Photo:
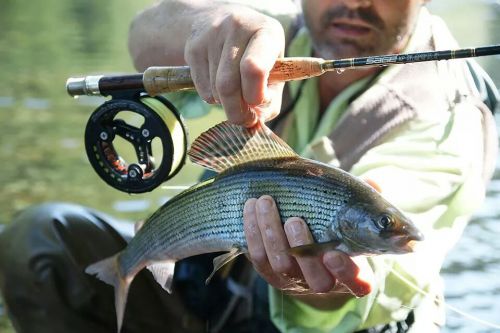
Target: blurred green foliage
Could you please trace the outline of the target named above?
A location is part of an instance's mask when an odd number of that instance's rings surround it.
[[[68,201],[92,207],[130,221],[144,219],[169,197],[179,192],[159,189],[143,195],[131,195],[112,189],[99,178],[87,161],[83,140],[86,123],[91,113],[102,99],[88,98],[72,99],[66,94],[65,83],[68,77],[94,74],[135,72],[128,55],[127,44],[128,27],[135,14],[153,2],[142,0],[73,0],[69,1],[57,0],[34,1],[20,0],[4,0],[0,12],[0,111],[0,161],[0,224],[8,224],[15,213],[31,205],[48,201]],[[167,184],[176,185],[192,184],[200,173],[202,169],[188,164],[185,169]],[[188,120],[190,137],[196,136],[202,128],[206,128],[206,120]],[[147,206],[139,210],[116,209],[114,204],[118,202],[122,207],[135,200],[148,202]],[[0,313],[0,333],[14,332],[5,316]],[[223,114],[219,112],[214,116],[220,120]]]

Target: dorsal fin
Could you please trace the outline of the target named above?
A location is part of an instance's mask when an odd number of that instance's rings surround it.
[[[192,162],[200,165],[217,172],[221,172],[231,167],[247,162],[273,158],[292,157],[298,156],[284,141],[275,134],[265,125],[260,123],[251,128],[247,128],[229,123],[227,120],[211,128],[199,136],[192,144],[188,154]]]

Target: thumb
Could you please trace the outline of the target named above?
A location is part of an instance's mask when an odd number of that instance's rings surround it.
[[[364,179],[365,182],[377,191],[377,192],[382,193],[382,190],[379,184],[372,179],[366,178],[368,179]]]
[[[276,117],[279,113],[281,108],[282,96],[284,85],[284,83],[269,84],[266,94],[266,97],[263,103],[259,105],[249,106],[255,113],[258,119],[264,122],[270,121]]]
[[[331,251],[326,253],[323,258],[323,262],[332,275],[355,295],[359,297],[365,296],[371,292],[374,279],[374,274],[365,257],[351,257],[346,254],[339,251]]]

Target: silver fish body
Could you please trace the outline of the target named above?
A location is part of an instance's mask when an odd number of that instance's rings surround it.
[[[178,195],[168,202],[149,218],[121,255],[119,260],[124,276],[151,261],[177,260],[203,253],[225,251],[235,248],[246,249],[246,241],[243,229],[243,204],[250,198],[257,198],[265,194],[271,195],[276,201],[283,222],[291,216],[302,217],[308,225],[316,242],[323,243],[332,241],[345,242],[338,247],[350,253],[376,252],[380,249],[374,248],[353,248],[359,237],[344,239],[341,220],[349,207],[363,203],[375,210],[381,206],[380,215],[389,209],[396,210],[377,193],[368,186],[347,173],[320,163],[300,158],[285,158],[277,160],[259,161],[259,163],[248,163],[226,171],[214,179],[201,184]],[[365,230],[353,224],[351,229]],[[373,229],[370,225],[364,228]]]
[[[274,197],[283,222],[290,217],[303,217],[311,230],[315,243],[290,249],[290,254],[297,256],[312,255],[331,249],[337,249],[352,255],[362,254],[405,253],[412,251],[411,242],[422,239],[421,234],[403,214],[366,183],[343,171],[328,165],[299,157],[291,148],[264,125],[260,124],[251,129],[223,122],[203,133],[191,145],[189,156],[193,162],[219,173],[215,178],[197,185],[174,197],[147,219],[135,236],[123,251],[89,266],[85,271],[114,286],[118,332],[121,328],[128,290],[133,279],[140,270],[147,267],[161,286],[170,292],[176,261],[202,253],[226,251],[227,253],[214,259],[214,271],[236,256],[246,251],[246,241],[243,228],[243,206],[248,199],[268,195]]]

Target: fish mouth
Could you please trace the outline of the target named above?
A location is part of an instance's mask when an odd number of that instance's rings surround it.
[[[423,241],[425,237],[424,236],[422,232],[415,227],[413,226],[409,227],[411,228],[404,228],[408,241]]]
[[[424,238],[422,233],[418,231],[414,234],[410,234],[398,235],[391,237],[390,241],[394,248],[398,250],[397,252],[402,253],[410,253],[414,252],[418,242],[422,241]]]
[[[408,253],[410,253],[415,252],[415,248],[417,245],[418,244],[417,241],[413,240],[409,241],[408,242],[404,248]]]

